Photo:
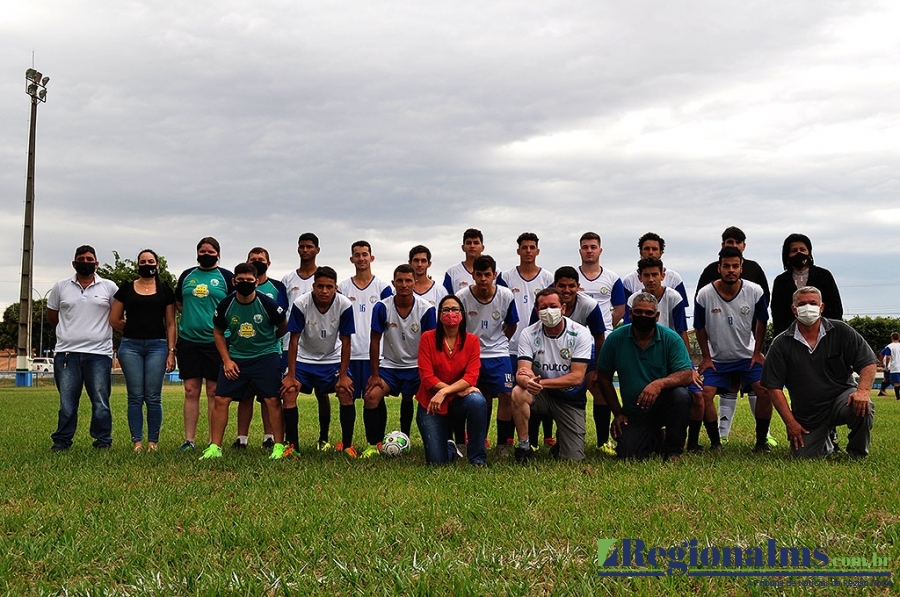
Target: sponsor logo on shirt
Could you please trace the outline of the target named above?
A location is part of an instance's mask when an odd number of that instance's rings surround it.
[[[202,298],[209,296],[209,287],[205,284],[197,284],[193,290],[192,293],[195,297]]]
[[[244,338],[251,338],[256,335],[256,331],[253,325],[249,322],[245,322],[240,325],[238,332],[239,335]]]

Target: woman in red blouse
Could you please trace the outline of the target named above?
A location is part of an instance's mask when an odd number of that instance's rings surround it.
[[[488,414],[486,398],[475,387],[480,372],[480,351],[478,338],[466,331],[466,315],[456,295],[447,295],[438,304],[438,324],[435,330],[423,332],[419,347],[418,366],[421,383],[416,397],[419,402],[417,422],[425,448],[426,462],[437,464],[450,462],[457,457],[456,445],[451,439],[451,421],[464,417],[467,423],[468,447],[467,452],[469,463],[484,467],[486,459],[484,444],[487,431]]]

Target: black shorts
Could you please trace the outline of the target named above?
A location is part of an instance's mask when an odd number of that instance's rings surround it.
[[[216,381],[222,361],[214,343],[197,343],[185,340],[179,339],[176,345],[177,352],[176,356],[179,372],[179,379],[184,380],[202,378],[207,380]]]
[[[265,398],[279,397],[282,378],[280,368],[281,358],[279,354],[275,353],[249,359],[234,359],[240,370],[238,380],[228,380],[224,374],[224,367],[220,367],[216,391],[216,395],[229,398],[236,401],[251,399],[256,396],[258,402],[264,402]]]

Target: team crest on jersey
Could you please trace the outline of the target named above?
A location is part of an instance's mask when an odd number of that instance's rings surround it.
[[[419,325],[415,323],[414,323],[410,326],[410,330],[414,333],[417,333],[419,330]]]
[[[542,288],[536,288],[535,290],[534,288],[534,293],[535,297],[544,289]]]
[[[202,298],[209,296],[209,287],[205,284],[197,284],[193,289],[192,293],[195,297]]]
[[[378,297],[373,295],[369,297],[369,302],[372,304],[376,303],[378,301]]]
[[[251,323],[242,323],[239,328],[238,333],[241,337],[246,338],[251,338],[256,335],[256,331],[254,327]]]
[[[255,314],[253,317],[254,322],[258,323],[262,323],[263,320],[263,316],[260,314]]]
[[[571,351],[567,348],[562,348],[559,353],[562,358],[566,360],[570,360],[571,356]]]
[[[499,320],[502,316],[500,312],[496,310],[494,311],[493,311],[491,315],[494,320]]]
[[[750,307],[745,305],[741,307],[740,311],[742,315],[746,315],[750,313]]]
[[[601,287],[599,291],[601,295],[606,295],[610,293],[610,289],[607,287]]]
[[[230,323],[235,325],[239,323],[239,320],[237,316],[232,316],[230,320]]]
[[[218,286],[219,284],[219,280],[217,279],[213,279],[209,281],[212,286]]]

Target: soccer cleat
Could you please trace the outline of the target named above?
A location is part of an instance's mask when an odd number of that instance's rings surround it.
[[[380,450],[378,446],[370,444],[359,456],[361,458],[371,458],[380,455]]]
[[[709,450],[711,452],[723,452],[724,450],[724,444],[728,442],[722,442],[722,443],[710,445]]]
[[[522,464],[527,464],[534,459],[535,455],[530,449],[516,447],[515,450],[515,462]]]
[[[266,438],[262,443],[262,449],[267,450],[271,450],[275,447],[275,442],[273,438]]]
[[[55,453],[69,450],[69,446],[67,446],[63,444],[53,444],[50,449],[50,451]]]
[[[247,448],[247,444],[241,442],[240,439],[236,439],[231,446],[232,449],[245,449]]]
[[[270,453],[269,459],[275,460],[280,459],[287,455],[287,448],[283,443],[278,443],[273,445],[271,455]]]
[[[753,450],[754,453],[771,453],[771,448],[768,443],[760,443],[755,446]]]
[[[598,448],[602,454],[609,456],[618,456],[615,448],[611,441],[608,441]]]
[[[346,455],[351,458],[357,458],[358,454],[356,450],[352,445],[345,447],[343,442],[338,442],[334,447],[335,452],[342,452]]]
[[[773,436],[771,435],[767,435],[766,441],[768,446],[772,447],[773,448],[778,446],[777,442]]]
[[[203,452],[200,459],[209,459],[222,458],[223,454],[221,448],[214,444],[210,444]]]
[[[488,438],[486,438],[484,444],[485,442],[485,449],[490,449],[490,443]]]
[[[196,444],[192,441],[187,440],[180,446],[179,451],[183,452],[187,451],[191,451],[196,449]]]
[[[556,441],[555,439],[551,437],[546,437],[548,438],[544,438],[543,442],[546,446],[552,447],[556,445]]]
[[[319,451],[329,451],[334,447],[326,440],[319,440],[316,449]]]
[[[293,444],[288,444],[285,449],[282,458],[292,457],[295,459],[299,459],[297,452],[297,450]]]
[[[686,449],[690,453],[702,453],[704,449],[703,447],[698,444],[689,444]]]
[[[505,443],[497,446],[495,453],[498,458],[509,458],[512,454],[514,445],[511,443]]]
[[[729,439],[728,436],[724,436],[719,438],[722,445],[726,445],[729,443]]]

